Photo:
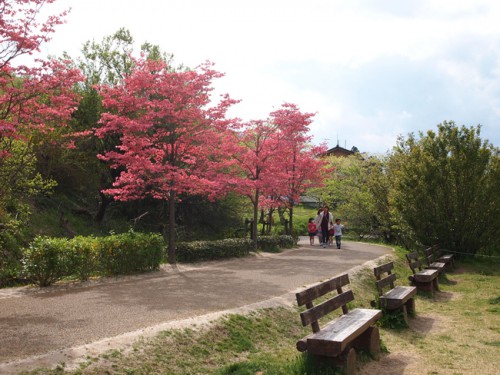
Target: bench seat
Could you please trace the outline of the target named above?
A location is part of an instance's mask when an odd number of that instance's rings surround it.
[[[417,290],[415,287],[401,286],[397,286],[393,289],[392,289],[383,295],[379,297],[381,307],[386,309],[391,310],[399,308],[403,304],[405,304],[412,298],[416,295]]]
[[[363,309],[357,308],[343,315],[327,324],[318,332],[306,337],[306,342],[307,350],[310,354],[335,357],[339,355],[360,335],[369,327],[371,326],[381,318],[382,314],[381,310],[369,309]]]

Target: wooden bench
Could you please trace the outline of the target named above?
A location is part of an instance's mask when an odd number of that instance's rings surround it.
[[[411,285],[416,286],[418,291],[425,291],[430,292],[433,296],[434,290],[439,290],[438,277],[438,270],[432,269],[423,269],[421,262],[420,263],[418,252],[413,252],[405,254],[410,268],[413,274],[409,278]]]
[[[414,297],[417,292],[417,288],[414,286],[395,286],[394,283],[397,277],[396,273],[392,273],[394,266],[393,261],[374,268],[374,274],[376,278],[376,284],[379,297],[379,307],[389,313],[402,311],[405,321],[408,325],[408,312],[412,315],[415,313],[415,306]],[[388,287],[391,289],[384,293],[384,288]]]
[[[298,341],[296,347],[301,352],[307,351],[308,354],[321,357],[325,360],[329,359],[333,364],[343,366],[347,374],[353,374],[355,370],[356,356],[356,349],[363,349],[369,352],[374,358],[378,358],[380,351],[380,341],[378,328],[373,325],[383,316],[381,310],[373,309],[364,309],[358,308],[348,311],[347,304],[355,299],[352,290],[343,291],[341,288],[349,284],[348,274],[343,274],[296,293],[297,305],[307,307],[300,315],[303,326],[311,325],[313,333]],[[340,308],[343,314],[320,328],[318,321],[323,317]],[[314,306],[313,302],[317,299],[330,293],[331,297],[323,302]]]
[[[443,254],[441,250],[439,245],[436,244],[431,247],[437,262],[441,262],[446,264],[446,269],[451,271],[455,269],[454,255],[452,254]]]
[[[430,269],[434,269],[438,270],[439,274],[444,273],[446,266],[446,264],[441,262],[436,261],[434,252],[432,248],[433,247],[429,247],[424,250],[424,257],[426,261],[427,266],[424,268]]]

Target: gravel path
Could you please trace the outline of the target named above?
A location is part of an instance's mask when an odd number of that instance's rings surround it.
[[[279,303],[292,304],[294,290],[330,277],[392,252],[388,247],[345,241],[341,250],[332,247],[324,249],[318,246],[310,247],[306,238],[300,241],[300,248],[289,250],[279,254],[261,254],[240,259],[185,266],[181,265],[178,269],[166,267],[159,271],[145,275],[121,277],[88,282],[54,286],[42,289],[29,287],[0,290],[0,374],[12,373],[42,365],[49,366],[60,362],[71,363],[86,355],[96,355],[107,349],[129,345],[141,335],[151,335],[162,329],[191,324],[202,324],[232,309],[250,308]]]

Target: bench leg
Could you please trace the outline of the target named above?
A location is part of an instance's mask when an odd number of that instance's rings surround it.
[[[403,315],[403,318],[407,326],[409,326],[408,309],[406,304],[405,304],[401,306],[401,311]]]
[[[357,349],[363,349],[367,351],[371,355],[373,359],[378,360],[380,356],[380,336],[378,327],[372,326],[374,327],[369,327],[366,331],[353,342],[353,347]]]
[[[432,287],[433,289],[437,291],[439,291],[439,286],[438,279],[437,277],[433,280]]]
[[[343,365],[344,369],[344,373],[347,375],[354,375],[356,372],[356,352],[354,348],[350,348],[346,354],[344,360],[345,361]]]
[[[313,355],[316,359],[326,365],[336,368],[342,368],[343,374],[352,375],[356,374],[356,360],[357,356],[356,351],[354,347],[349,347],[343,351],[339,356],[335,357],[317,356]]]
[[[405,304],[408,315],[412,316],[412,317],[416,315],[415,307],[415,303],[414,298],[410,298]]]

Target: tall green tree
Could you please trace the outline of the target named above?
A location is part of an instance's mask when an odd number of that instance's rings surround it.
[[[437,132],[430,130],[425,135],[420,133],[418,138],[412,134],[399,139],[390,160],[390,174],[394,184],[393,197],[394,211],[401,223],[401,227],[411,231],[412,236],[419,242],[426,245],[436,242],[450,250],[462,253],[475,254],[486,247],[498,251],[500,226],[498,185],[500,178],[498,163],[498,149],[480,137],[480,127],[457,127],[454,122],[444,122],[437,126]]]

